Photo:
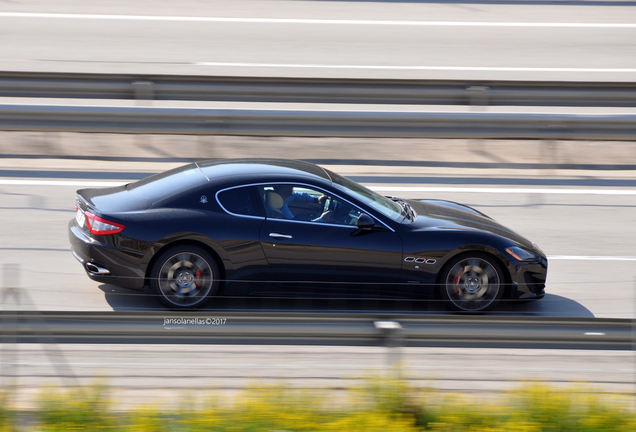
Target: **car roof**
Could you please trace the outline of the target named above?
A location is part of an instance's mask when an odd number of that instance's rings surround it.
[[[245,184],[251,184],[271,182],[301,182],[311,181],[318,184],[329,185],[333,182],[327,171],[316,165],[304,161],[280,159],[221,159],[196,162],[154,175],[126,186],[126,189],[137,197],[152,202],[176,196],[187,191],[209,186],[220,188],[230,187]]]
[[[331,178],[326,170],[316,165],[305,161],[285,159],[265,159],[251,158],[249,159],[226,159],[195,162],[202,172],[211,182],[220,183],[230,182],[235,183],[258,181],[270,181],[274,179],[281,181],[294,181],[310,179],[331,182]]]

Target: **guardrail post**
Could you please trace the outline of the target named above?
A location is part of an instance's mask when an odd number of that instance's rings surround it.
[[[9,389],[9,398],[17,399],[18,383],[18,356],[19,358],[16,329],[18,321],[17,310],[8,311],[3,314],[2,325],[7,325],[13,330],[3,334],[1,355],[2,363],[0,368],[2,381],[2,388]],[[0,302],[5,310],[11,296],[19,310],[21,306],[19,291],[19,264],[5,264],[3,267],[3,286],[0,298]]]
[[[485,112],[488,105],[488,93],[489,87],[485,86],[468,86],[466,90],[468,97],[468,102],[471,108],[471,111],[481,112]],[[482,139],[471,139],[469,146],[472,147],[472,151],[479,153],[485,153],[484,142]]]
[[[150,106],[154,97],[154,83],[151,81],[133,81],[132,84],[134,96],[137,106]],[[137,135],[135,138],[137,145],[142,148],[151,148],[151,137],[144,135]]]
[[[489,86],[470,86],[466,88],[468,95],[469,104],[473,107],[484,107],[488,105],[488,94]]]
[[[558,162],[557,159],[557,144],[555,140],[551,139],[547,139],[542,141],[542,149],[541,153],[542,155],[543,175],[546,176],[554,175],[556,172]]]
[[[393,369],[398,376],[395,378],[399,378],[400,360],[401,334],[402,327],[400,323],[395,321],[374,321],[374,326],[383,332],[385,345],[387,348],[387,367],[389,370]]]
[[[150,105],[150,102],[140,102],[143,101],[150,101],[154,99],[154,83],[150,81],[133,81],[132,84],[135,99],[138,101],[138,105]]]
[[[3,288],[0,294],[0,303],[5,309],[11,296],[18,308],[7,312],[6,309],[2,315],[2,323],[4,327],[4,320],[8,317],[10,331],[4,334],[1,357],[4,366],[11,366],[11,373],[1,373],[2,377],[14,378],[11,383],[12,388],[11,397],[16,397],[18,386],[17,382],[19,361],[19,317],[18,312],[24,306],[28,307],[30,312],[34,312],[35,307],[27,292],[19,287],[20,264],[4,264],[3,269]],[[40,324],[40,328],[44,329],[41,334],[36,335],[38,340],[56,371],[59,378],[71,385],[76,387],[79,383],[65,357],[63,352],[59,347],[54,335],[48,332],[45,321],[36,313],[35,318],[31,318],[36,324]],[[10,343],[14,346],[10,352],[5,345]]]

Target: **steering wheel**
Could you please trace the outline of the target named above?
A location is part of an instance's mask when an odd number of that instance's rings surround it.
[[[329,211],[333,202],[335,205],[335,201],[329,196],[326,196],[326,198],[323,205],[322,213]]]

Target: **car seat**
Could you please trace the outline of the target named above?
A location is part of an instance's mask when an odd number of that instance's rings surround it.
[[[280,209],[284,206],[284,201],[278,193],[270,191],[267,191],[265,195],[266,209],[268,217],[281,218],[286,218]]]

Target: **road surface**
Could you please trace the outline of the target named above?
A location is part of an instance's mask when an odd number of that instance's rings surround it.
[[[0,3],[0,58],[3,70],[23,71],[254,76],[413,78],[608,81],[634,81],[636,73],[636,11],[631,2],[575,2],[571,4],[521,3],[398,2],[236,0],[229,2],[223,0],[166,2],[149,1],[95,3],[76,0],[63,0],[54,2],[26,1]]]

